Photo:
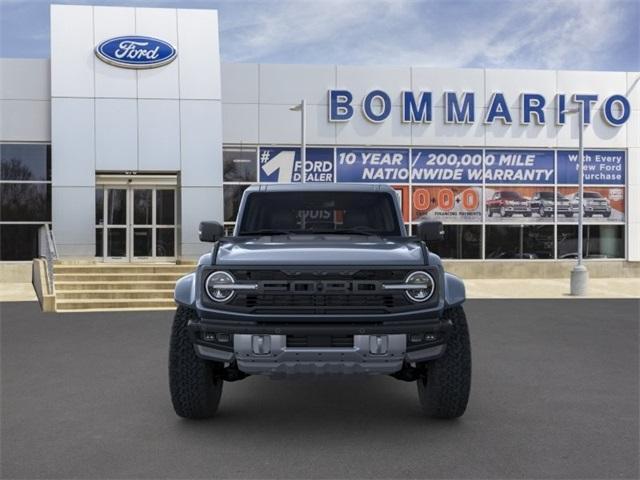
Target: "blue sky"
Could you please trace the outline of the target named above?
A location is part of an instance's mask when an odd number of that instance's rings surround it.
[[[442,67],[476,67],[614,70],[640,71],[640,0],[314,0],[75,0],[53,2],[60,3],[196,8],[218,8],[220,17],[220,36],[222,59],[227,62],[373,64],[396,65],[420,65]],[[0,0],[0,57],[49,57],[49,0]]]

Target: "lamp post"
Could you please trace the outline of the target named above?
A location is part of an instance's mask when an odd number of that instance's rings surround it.
[[[306,120],[305,101],[303,98],[300,103],[296,105],[290,107],[289,110],[294,111],[299,111],[301,114],[301,147],[302,183],[306,183]]]
[[[582,102],[579,108],[570,110],[566,113],[571,113],[578,112],[579,116],[579,162],[578,166],[579,188],[578,242],[577,249],[577,262],[571,271],[570,284],[570,294],[574,296],[582,296],[586,294],[587,290],[589,277],[587,268],[583,263],[583,230],[584,208],[583,197],[584,199],[584,147],[583,142],[584,120],[584,102]]]

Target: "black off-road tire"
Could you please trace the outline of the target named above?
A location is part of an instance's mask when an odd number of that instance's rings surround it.
[[[426,370],[425,375],[417,380],[419,400],[425,414],[430,417],[444,419],[451,419],[459,417],[465,412],[469,396],[471,380],[471,358],[469,334],[465,314],[462,307],[454,307],[444,311],[443,318],[451,320],[453,327],[449,337],[444,355],[437,359],[426,363]]]
[[[169,381],[172,404],[177,415],[184,418],[193,419],[199,419],[210,418],[216,413],[224,385],[221,373],[224,364],[203,360],[197,356],[188,334],[187,325],[189,319],[195,318],[197,314],[192,310],[185,307],[179,306],[176,311],[172,328],[169,356]]]

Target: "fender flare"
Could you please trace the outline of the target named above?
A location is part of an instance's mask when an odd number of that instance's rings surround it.
[[[466,294],[464,282],[458,277],[452,274],[445,272],[444,274],[445,292],[445,307],[453,307],[462,304],[466,299]]]
[[[196,271],[189,274],[178,279],[175,286],[174,297],[175,302],[180,305],[193,308],[195,306],[196,298]]]

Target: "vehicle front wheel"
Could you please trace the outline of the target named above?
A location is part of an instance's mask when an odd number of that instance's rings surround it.
[[[459,417],[465,412],[469,396],[471,380],[471,358],[469,334],[465,314],[462,307],[456,307],[445,310],[442,318],[450,320],[453,324],[444,355],[437,359],[426,363],[424,375],[417,380],[418,395],[423,410],[426,415],[434,418],[451,419]]]
[[[197,318],[196,312],[180,305],[176,310],[171,335],[169,357],[169,379],[171,398],[175,412],[180,417],[192,419],[199,419],[210,418],[216,413],[223,388],[222,369],[224,364],[204,360],[197,356],[187,330],[188,320]]]

